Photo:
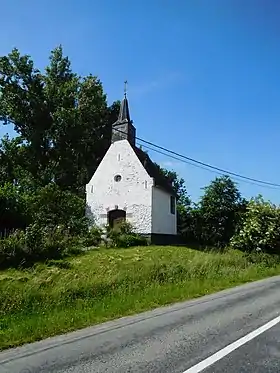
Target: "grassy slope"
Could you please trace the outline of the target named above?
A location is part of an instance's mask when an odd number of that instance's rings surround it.
[[[49,265],[40,264],[29,270],[11,270],[0,271],[0,349],[7,348],[97,323],[110,319],[142,311],[173,302],[196,297],[249,281],[280,273],[280,260],[267,256],[258,257],[254,263],[241,253],[236,251],[230,251],[224,254],[201,252],[181,247],[144,247],[129,249],[92,251],[68,261]]]

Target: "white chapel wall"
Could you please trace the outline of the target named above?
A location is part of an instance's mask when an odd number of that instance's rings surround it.
[[[133,224],[138,233],[151,233],[152,225],[152,192],[153,180],[148,174],[136,155],[134,151],[127,140],[113,142],[111,145],[92,178],[86,187],[87,215],[93,217],[96,224],[100,226],[107,224],[107,211],[115,209],[116,205],[120,209],[126,210],[127,220]],[[113,179],[116,175],[120,175],[121,179],[118,183]]]
[[[170,194],[156,187],[152,187],[152,233],[159,234],[166,234],[177,235],[177,225],[176,210],[175,206],[175,214],[172,214],[170,208]]]

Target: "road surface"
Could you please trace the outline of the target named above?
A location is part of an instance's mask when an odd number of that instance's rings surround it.
[[[133,373],[200,373],[221,372],[236,373],[280,372],[280,276],[260,281],[197,299],[114,321],[68,334],[0,353],[0,373],[93,373]]]

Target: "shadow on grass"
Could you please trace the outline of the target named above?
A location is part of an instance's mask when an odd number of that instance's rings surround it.
[[[178,241],[173,243],[172,246],[180,247],[184,247],[190,249],[191,249],[202,252],[216,251],[217,252],[224,252],[225,249],[223,248],[219,248],[215,247],[200,243],[194,240],[188,239],[183,238],[185,237],[181,237]]]
[[[68,269],[72,268],[72,267],[71,263],[64,258],[65,259],[49,260],[44,263],[49,267],[56,267],[60,269]]]
[[[66,259],[76,256],[84,255],[84,249],[77,247],[65,251],[53,253],[50,256],[46,255],[41,255],[40,257],[36,255],[32,256],[27,254],[24,258],[22,255],[17,257],[7,259],[0,262],[0,270],[3,270],[11,268],[22,270],[31,268],[38,264],[45,264],[49,266],[56,266],[60,268],[70,268],[70,264]]]

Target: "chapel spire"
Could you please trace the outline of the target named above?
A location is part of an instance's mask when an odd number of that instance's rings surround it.
[[[112,142],[118,141],[121,140],[125,140],[129,141],[131,145],[135,146],[135,138],[136,132],[135,128],[132,123],[133,123],[130,117],[129,106],[127,96],[127,81],[125,81],[124,84],[124,96],[122,101],[121,102],[118,118],[116,122],[112,124]]]
[[[130,118],[129,108],[127,96],[127,86],[128,82],[126,80],[124,83],[124,97],[121,103],[118,119],[118,122],[125,122],[125,121],[129,122],[131,121]]]

